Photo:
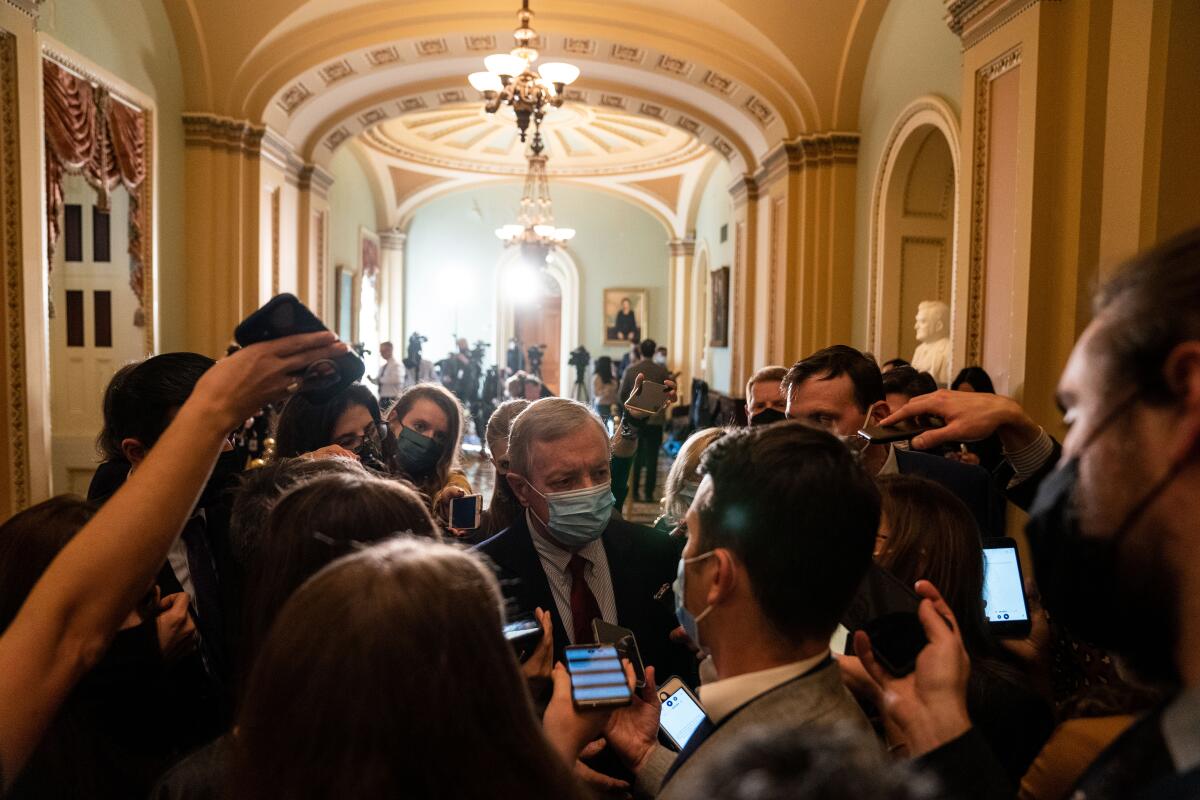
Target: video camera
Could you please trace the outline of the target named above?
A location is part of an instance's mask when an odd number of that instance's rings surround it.
[[[422,348],[422,344],[427,341],[427,337],[415,332],[410,335],[408,341],[406,358],[403,361],[404,366],[410,370],[418,370],[421,362]]]
[[[570,352],[569,356],[568,363],[576,369],[576,383],[584,383],[587,369],[591,362],[591,357],[589,351],[582,345]]]
[[[544,357],[544,352],[547,346],[543,344],[530,346],[527,351],[527,355],[529,364],[529,372],[541,378],[541,367]]]

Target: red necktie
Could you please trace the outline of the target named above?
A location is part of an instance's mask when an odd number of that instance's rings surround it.
[[[592,629],[592,620],[602,617],[597,601],[586,581],[584,573],[589,562],[578,554],[573,554],[567,566],[572,578],[570,598],[575,644],[593,643],[595,640]]]

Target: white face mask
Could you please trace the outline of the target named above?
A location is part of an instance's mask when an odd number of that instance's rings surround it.
[[[661,354],[655,354],[652,361],[656,364],[665,366],[667,362],[666,356]]]

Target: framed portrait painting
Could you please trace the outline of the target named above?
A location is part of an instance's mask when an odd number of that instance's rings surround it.
[[[609,288],[604,290],[604,304],[603,315],[605,327],[605,335],[604,342],[606,346],[617,346],[640,342],[643,335],[643,327],[648,323],[648,290],[644,288]]]
[[[729,329],[729,297],[730,267],[726,266],[710,271],[710,278],[711,283],[710,294],[712,303],[711,314],[711,320],[712,326],[710,334],[709,347],[728,347]]]

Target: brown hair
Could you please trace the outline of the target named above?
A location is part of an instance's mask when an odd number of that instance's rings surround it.
[[[532,403],[526,399],[511,399],[500,404],[487,421],[485,439],[488,449],[494,455],[495,443],[502,439],[507,442],[513,422],[517,416]]]
[[[378,545],[345,558],[321,571],[296,592],[281,612],[257,659],[239,722],[232,774],[232,797],[241,798],[283,797],[293,800],[339,797],[536,797],[579,798],[583,794],[545,739],[512,649],[503,636],[502,596],[492,571],[473,553],[441,543],[403,539]]]
[[[8,628],[35,585],[54,559],[95,513],[97,507],[74,495],[60,495],[38,504],[15,515],[0,525],[0,633]]]
[[[750,399],[752,388],[758,382],[774,381],[782,383],[788,372],[788,368],[781,366],[768,366],[760,369],[753,374],[746,383],[745,398]]]
[[[346,473],[333,473],[302,482],[283,494],[271,510],[251,564],[246,596],[246,616],[243,663],[248,668],[276,616],[291,594],[306,580],[331,562],[359,548],[404,533],[439,539],[440,535],[419,494],[397,481]]]
[[[448,484],[451,471],[458,468],[458,456],[464,432],[463,412],[457,398],[446,388],[438,384],[417,384],[405,390],[384,416],[389,420],[401,421],[419,399],[427,399],[435,403],[447,417],[448,423],[447,435],[433,473],[427,479],[416,484],[417,488],[432,498]]]

